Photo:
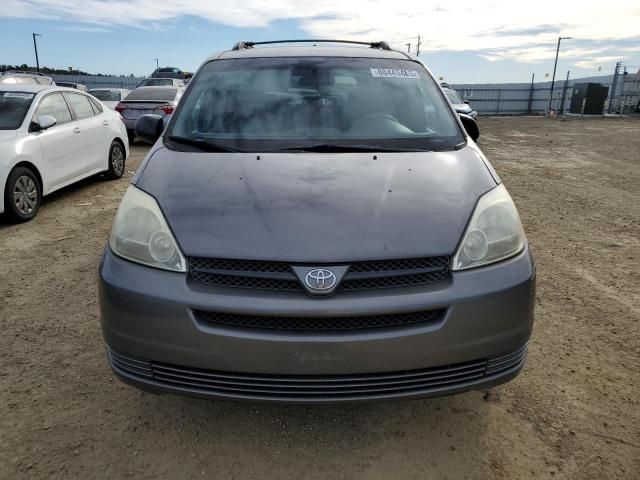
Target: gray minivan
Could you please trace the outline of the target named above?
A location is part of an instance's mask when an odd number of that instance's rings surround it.
[[[534,319],[535,266],[515,205],[493,168],[474,142],[479,133],[474,119],[456,113],[428,69],[416,58],[391,48],[384,42],[319,42],[299,46],[291,42],[264,48],[261,43],[244,42],[203,62],[166,127],[160,115],[142,115],[136,122],[137,137],[154,143],[123,198],[99,267],[101,317],[109,364],[119,378],[142,389],[203,397],[288,402],[343,402],[438,396],[491,387],[516,377],[524,364]]]

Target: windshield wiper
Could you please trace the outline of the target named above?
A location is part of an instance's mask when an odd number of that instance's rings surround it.
[[[170,135],[172,136],[168,136],[168,140],[174,143],[191,146],[205,152],[243,152],[227,145],[217,143],[207,139],[201,138],[194,138]]]
[[[363,152],[423,152],[429,150],[414,148],[389,147],[373,145],[350,145],[328,144],[313,144],[311,145],[303,145],[280,148],[272,151],[294,151],[309,152],[332,153]]]

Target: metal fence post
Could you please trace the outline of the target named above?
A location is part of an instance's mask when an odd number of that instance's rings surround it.
[[[612,113],[612,110],[617,83],[620,65],[620,62],[617,62],[615,68],[610,95],[609,105],[608,106],[607,113]]]
[[[570,71],[567,71],[567,74],[566,79],[564,83],[561,100],[560,109],[560,114],[564,115],[565,111],[565,102],[569,79]]]
[[[529,96],[527,113],[530,114],[532,111],[532,106],[534,87],[534,83],[535,73],[533,73],[532,76],[531,80],[531,84],[529,92]]]

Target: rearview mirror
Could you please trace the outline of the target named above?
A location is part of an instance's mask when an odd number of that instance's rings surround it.
[[[463,125],[468,135],[472,138],[474,142],[478,139],[480,134],[478,125],[474,118],[466,114],[462,113],[458,114]]]
[[[45,130],[54,126],[57,122],[56,118],[50,115],[42,115],[37,117],[37,121],[34,126],[34,131],[40,131]]]
[[[463,103],[469,105],[470,102],[467,100],[463,100]]]
[[[135,124],[135,135],[143,141],[150,144],[154,144],[161,135],[165,126],[162,116],[153,114],[145,114],[138,118]]]

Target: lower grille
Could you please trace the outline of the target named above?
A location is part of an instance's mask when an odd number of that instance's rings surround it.
[[[127,356],[108,350],[108,354],[114,369],[143,380],[150,379],[164,387],[181,389],[196,393],[252,399],[293,400],[339,400],[410,394],[427,394],[431,391],[451,389],[519,366],[526,356],[527,345],[519,349],[499,356],[446,366],[407,371],[340,375],[276,375],[223,372],[157,362]]]
[[[444,316],[446,309],[437,309],[428,311],[388,315],[337,317],[295,317],[273,316],[255,316],[221,313],[198,311],[193,312],[197,319],[205,323],[227,327],[276,330],[293,331],[304,331],[325,332],[398,327],[429,324],[438,321]]]

